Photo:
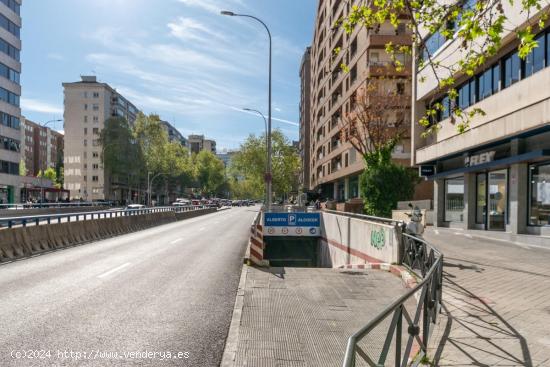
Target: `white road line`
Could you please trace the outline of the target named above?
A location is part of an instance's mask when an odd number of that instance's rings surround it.
[[[199,228],[199,231],[203,231],[207,228],[206,227],[203,227]]]
[[[438,235],[439,235],[440,232],[438,230],[434,230],[434,233]]]
[[[465,234],[466,237],[472,239],[473,239],[473,236],[470,234]]]
[[[183,240],[183,238],[179,238],[175,240],[170,242],[170,244],[174,244],[179,242]]]
[[[132,264],[130,263],[126,263],[117,267],[98,276],[98,278],[104,278],[110,275],[127,267]]]

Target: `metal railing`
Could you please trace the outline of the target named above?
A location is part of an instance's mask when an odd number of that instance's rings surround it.
[[[10,209],[19,210],[26,209],[49,208],[55,208],[78,207],[87,207],[108,206],[112,206],[114,202],[104,201],[102,202],[73,202],[65,203],[67,202],[51,203],[30,203],[8,204],[0,204],[0,209]]]
[[[125,216],[143,215],[148,214],[164,212],[173,212],[177,213],[217,207],[213,205],[200,205],[194,206],[189,206],[154,207],[150,208],[126,209],[120,209],[100,211],[53,214],[38,215],[4,218],[0,218],[0,228],[4,227],[11,228],[18,225],[25,227],[30,224],[37,226],[40,225],[46,225],[54,223],[62,223],[64,219],[66,222],[120,217]]]
[[[366,325],[349,338],[343,364],[344,367],[355,367],[358,357],[370,367],[380,367],[392,365],[402,367],[410,365],[415,366],[425,361],[430,333],[440,311],[442,298],[442,284],[443,254],[425,241],[407,234],[402,234],[404,249],[404,255],[402,263],[417,276],[421,279],[416,286],[386,308]],[[374,332],[376,327],[387,321],[391,316],[391,321],[385,333],[384,344],[380,347],[374,347],[371,342],[367,347],[361,347],[359,343]],[[421,292],[417,302],[413,302],[414,313],[408,313],[407,308],[415,298],[416,292]],[[418,349],[415,355],[410,354]],[[367,348],[374,353],[365,350]],[[389,352],[393,349],[393,355]],[[417,348],[413,349],[416,343]]]

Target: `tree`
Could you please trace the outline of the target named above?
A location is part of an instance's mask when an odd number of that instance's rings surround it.
[[[119,117],[112,117],[105,121],[105,128],[101,131],[99,140],[101,147],[101,159],[106,175],[110,179],[109,186],[124,183],[128,188],[139,186],[143,179],[143,173],[142,169],[143,163],[143,157],[134,137],[131,126],[125,118]]]
[[[51,167],[50,167],[43,171],[39,171],[38,176],[36,176],[40,178],[43,177],[51,181],[55,188],[61,188],[61,185],[59,184],[57,174],[55,169]]]
[[[211,152],[203,150],[193,156],[193,162],[195,173],[195,177],[201,191],[201,194],[205,196],[214,195],[218,193],[218,191],[225,182],[225,167],[222,161]]]
[[[235,154],[232,160],[231,174],[232,176],[246,182],[245,187],[253,192],[255,197],[259,197],[261,193],[265,192],[265,175],[267,164],[267,159],[265,139],[265,135],[260,136],[250,135],[241,146],[239,152]],[[272,134],[272,191],[276,197],[282,197],[292,191],[297,190],[300,165],[300,159],[298,153],[288,140],[280,130],[275,130]]]
[[[19,171],[19,175],[22,176],[26,176],[28,171],[26,167],[26,164],[24,159],[22,159],[20,160]]]
[[[365,86],[361,88],[353,101],[354,109],[342,119],[341,132],[342,141],[347,141],[364,157],[385,148],[392,150],[409,132],[410,120],[410,94],[404,92],[397,87],[398,83],[403,83],[409,79],[389,77],[371,78],[367,80]]]
[[[335,27],[342,26],[349,35],[358,26],[375,31],[385,24],[390,23],[397,31],[399,26],[403,24],[412,31],[412,45],[385,44],[397,70],[404,68],[404,64],[397,59],[399,54],[413,55],[413,50],[420,50],[415,54],[418,70],[426,66],[437,80],[439,92],[447,94],[451,102],[451,120],[455,123],[459,132],[464,132],[469,126],[471,119],[478,115],[483,115],[485,111],[475,108],[464,112],[455,102],[458,94],[455,82],[456,75],[473,75],[477,69],[498,52],[505,32],[512,32],[519,40],[518,53],[521,58],[527,57],[538,44],[534,37],[537,30],[544,27],[548,19],[550,8],[547,3],[541,0],[522,1],[516,2],[512,0],[459,0],[455,2],[406,0],[373,0],[352,8],[347,17],[337,20]],[[425,42],[431,39],[424,36],[426,32],[444,39],[455,39],[449,51],[459,55],[453,63],[453,56],[442,60],[435,60],[432,52]],[[434,116],[447,107],[433,101],[419,123],[426,128],[425,135],[439,130],[439,124],[434,123]],[[342,49],[336,48],[334,53],[339,54]],[[519,19],[512,19],[516,14],[520,14]],[[346,70],[346,65],[342,64],[342,68]]]

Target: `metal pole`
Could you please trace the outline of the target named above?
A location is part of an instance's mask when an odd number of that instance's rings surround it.
[[[267,200],[266,204],[268,212],[271,210],[272,194],[272,138],[271,140],[272,132],[272,38],[270,30],[264,22],[255,16],[243,14],[238,14],[228,11],[221,11],[222,15],[247,17],[255,20],[263,25],[267,32],[269,37],[269,72],[268,95],[268,110],[267,153],[268,154],[267,161],[268,171],[266,174],[266,188]]]
[[[268,160],[269,162],[268,141],[269,141],[268,136],[268,123],[266,118],[262,112],[258,110],[254,109],[244,108],[243,110],[251,112],[254,112],[258,114],[263,118],[265,126],[265,134],[266,154],[266,176],[269,171],[269,165]],[[267,200],[268,196],[267,187],[268,184],[267,175],[264,179],[266,183],[266,191],[265,196],[266,204],[267,206]]]

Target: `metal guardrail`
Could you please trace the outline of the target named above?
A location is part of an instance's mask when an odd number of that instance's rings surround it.
[[[345,216],[353,218],[367,220],[381,223],[391,225],[397,225],[401,226],[404,222],[400,221],[387,218],[372,216],[347,212],[338,211],[334,210],[324,209],[323,211],[327,213],[338,215]]]
[[[45,225],[55,223],[61,223],[65,218],[67,222],[75,221],[88,220],[107,218],[112,218],[124,216],[129,216],[140,215],[164,212],[174,212],[178,213],[214,207],[217,207],[213,205],[199,205],[197,206],[182,206],[160,207],[133,209],[123,209],[99,211],[53,214],[38,215],[18,217],[4,218],[0,218],[0,227],[5,227],[12,228],[13,226],[20,225],[25,227],[29,224],[40,225]]]
[[[87,207],[108,206],[112,206],[113,202],[73,202],[65,203],[67,202],[53,203],[30,203],[8,204],[0,204],[0,209],[7,209],[20,210],[27,209],[50,208],[55,208],[78,207]]]
[[[393,364],[397,367],[404,367],[410,365],[417,366],[425,358],[432,325],[435,323],[441,307],[442,297],[442,284],[443,254],[422,239],[411,236],[407,234],[402,234],[404,249],[403,265],[416,274],[421,280],[416,286],[386,308],[366,325],[350,337],[348,341],[343,367],[356,367],[357,355],[371,367],[381,367]],[[387,320],[391,315],[391,319],[382,348],[373,347],[372,343],[368,345],[370,351],[374,349],[376,353],[370,353],[359,345],[362,339],[370,335],[375,328]],[[413,314],[408,312],[406,306],[407,301],[411,301],[420,290],[420,295]],[[410,360],[412,349],[415,342],[419,348],[417,354]],[[389,353],[393,346],[394,357]]]

